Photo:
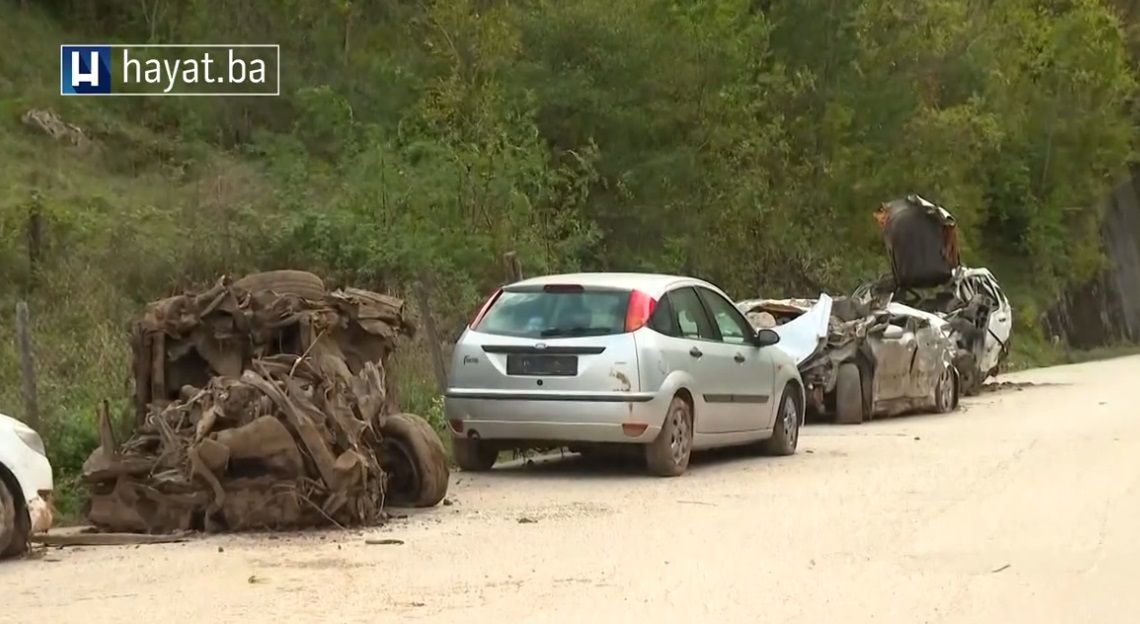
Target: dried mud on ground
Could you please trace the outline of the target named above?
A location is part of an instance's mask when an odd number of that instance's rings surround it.
[[[1019,382],[1013,381],[991,381],[982,386],[980,390],[980,394],[988,394],[1012,391],[1022,391],[1027,389],[1060,385],[1055,383],[1035,383],[1031,381],[1023,381]]]

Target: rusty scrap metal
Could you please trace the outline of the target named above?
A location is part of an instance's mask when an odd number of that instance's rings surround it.
[[[106,410],[100,410],[101,445],[84,464],[84,477],[93,494],[86,514],[91,523],[103,531],[153,533],[286,528],[328,524],[340,526],[371,523],[381,520],[387,485],[380,449],[386,418],[397,411],[386,369],[398,336],[412,334],[401,299],[354,288],[325,292],[318,277],[293,271],[287,280],[248,279],[234,283],[225,276],[205,292],[179,295],[151,303],[133,329],[135,387],[139,426],[120,446],[114,439]]]

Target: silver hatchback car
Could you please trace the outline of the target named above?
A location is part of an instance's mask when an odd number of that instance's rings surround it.
[[[501,450],[567,446],[583,452],[604,451],[618,445],[642,445],[649,471],[660,476],[678,476],[686,470],[692,450],[757,442],[769,454],[787,455],[795,452],[805,404],[802,383],[795,362],[775,345],[780,337],[770,329],[755,331],[727,296],[712,284],[692,278],[648,274],[584,273],[533,278],[503,287],[489,298],[455,346],[445,401],[455,458],[462,470],[490,470]]]

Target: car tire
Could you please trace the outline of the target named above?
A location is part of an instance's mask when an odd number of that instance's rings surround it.
[[[953,366],[947,365],[944,370],[935,389],[935,408],[938,413],[947,413],[954,410],[957,407],[959,390],[956,372]]]
[[[460,469],[466,472],[484,472],[492,469],[499,455],[498,449],[480,440],[473,438],[453,438],[452,447],[453,458]]]
[[[761,450],[764,454],[776,456],[785,456],[794,454],[797,448],[799,435],[804,416],[799,393],[793,383],[785,385],[778,408],[772,436],[761,443]]]
[[[426,420],[415,414],[393,414],[386,418],[381,429],[381,464],[389,478],[386,502],[396,506],[429,507],[437,505],[446,496],[450,473],[445,449],[437,433]]]
[[[835,397],[835,423],[840,424],[861,424],[865,419],[861,374],[859,367],[855,363],[849,362],[840,365],[837,374]]]
[[[19,491],[13,492],[5,478],[0,478],[0,558],[6,558],[23,554],[27,550],[30,527],[30,521],[23,509],[17,503]]]
[[[656,439],[646,446],[645,454],[648,471],[654,475],[664,477],[677,477],[685,472],[690,461],[693,442],[693,415],[692,408],[686,400],[679,396],[675,396],[670,403],[661,429]]]

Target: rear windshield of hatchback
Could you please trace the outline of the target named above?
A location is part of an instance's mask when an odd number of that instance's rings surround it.
[[[548,338],[609,335],[623,333],[630,290],[605,290],[574,287],[564,288],[532,287],[524,289],[503,290],[474,330],[484,333],[507,336],[534,338]]]

